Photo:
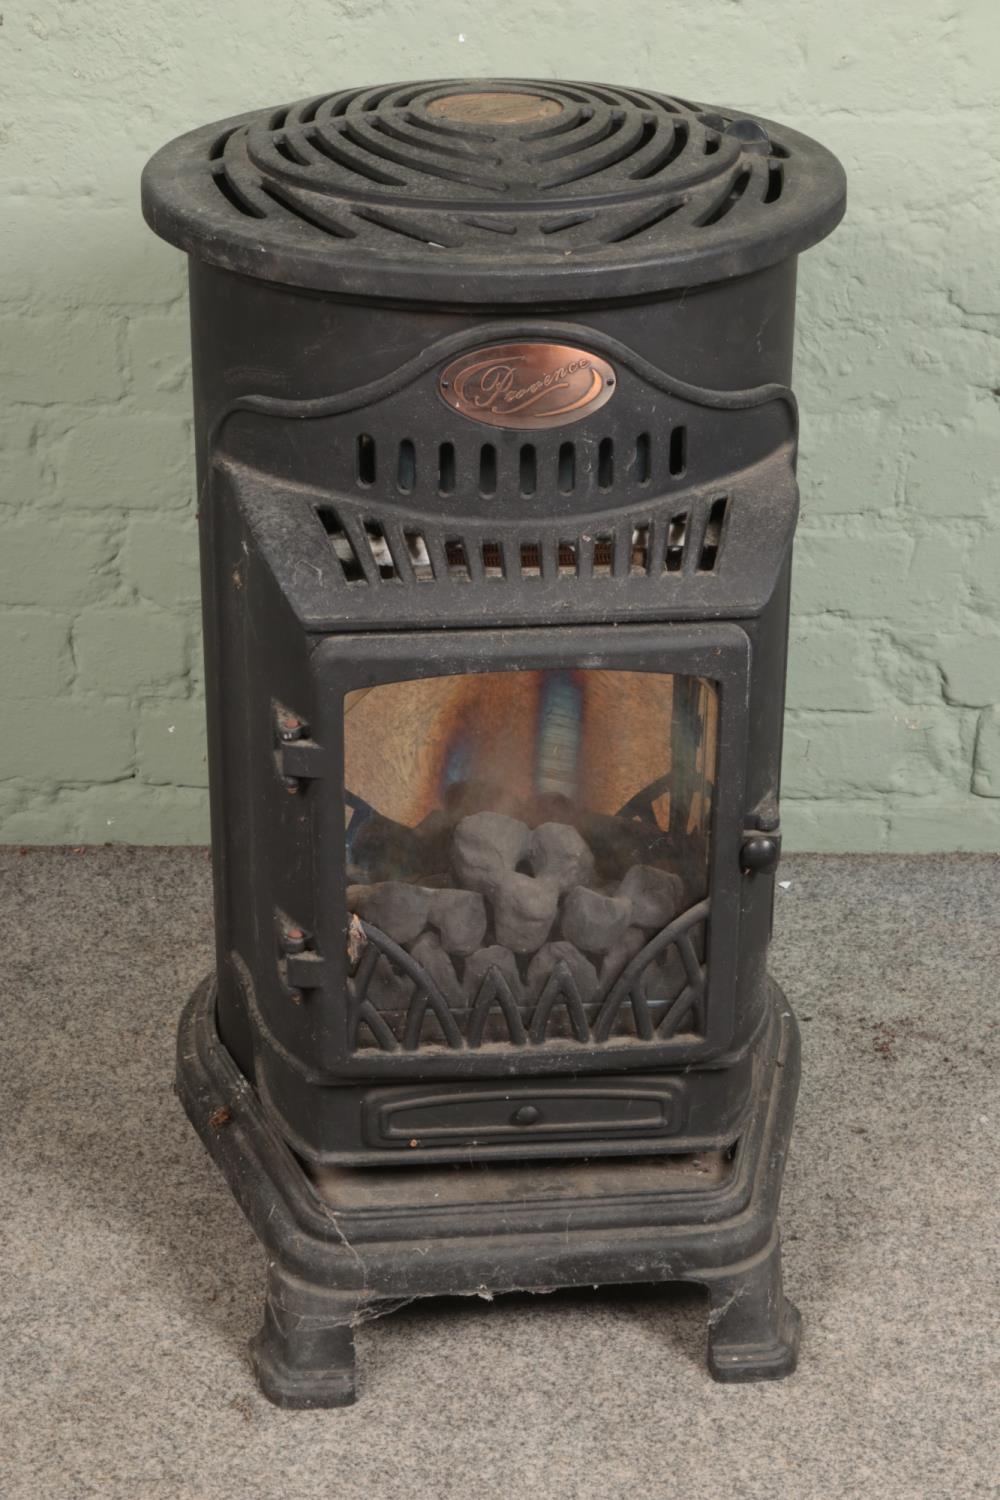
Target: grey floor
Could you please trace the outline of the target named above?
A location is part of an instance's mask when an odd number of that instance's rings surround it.
[[[204,850],[0,850],[0,951],[5,977],[0,1070],[0,1284],[2,1291],[0,1494],[4,1500],[265,1500],[546,1497],[562,1500],[697,1500],[703,1496],[916,1500],[999,1495],[997,1460],[997,979],[1000,972],[1000,865],[990,858],[794,858],[781,873],[774,965],[803,1021],[804,1079],[784,1202],[787,1285],[807,1320],[800,1371],[785,1384],[724,1388],[704,1373],[705,1308],[697,1292],[631,1290],[419,1304],[360,1330],[361,1402],[344,1412],[281,1414],[257,1396],[243,1350],[259,1316],[263,1257],[171,1094],[173,1026],[183,998],[209,964],[208,864]]]

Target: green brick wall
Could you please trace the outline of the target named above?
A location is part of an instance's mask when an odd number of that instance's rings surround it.
[[[0,838],[9,841],[193,841],[207,838],[183,261],[144,229],[136,203],[142,162],[166,138],[203,121],[349,84],[412,76],[523,73],[626,81],[759,112],[816,134],[845,160],[852,181],[849,217],[838,234],[802,260],[797,389],[801,399],[803,512],[796,575],[784,815],[792,847],[828,850],[987,850],[1000,844],[1000,10],[995,0],[660,0],[609,7],[605,0],[486,7],[447,0],[306,0],[278,9],[259,0],[130,5],[121,0],[35,0],[5,9],[0,35],[0,446],[3,452],[0,558]]]

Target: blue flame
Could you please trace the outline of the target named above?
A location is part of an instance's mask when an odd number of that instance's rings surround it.
[[[571,798],[576,797],[582,737],[584,694],[575,674],[569,671],[552,670],[542,674],[535,776],[536,791],[541,794],[560,794]]]

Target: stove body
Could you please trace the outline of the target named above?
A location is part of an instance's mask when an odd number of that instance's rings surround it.
[[[765,969],[779,837],[778,791],[791,546],[797,509],[795,405],[790,386],[797,253],[833,228],[843,209],[843,174],[826,151],[795,133],[657,95],[585,85],[490,82],[354,91],[197,131],[164,149],[146,171],[144,205],[153,228],[190,252],[218,958],[201,1022],[260,1130],[317,1184],[370,1182],[410,1199],[439,1163],[491,1163],[573,1173],[582,1160],[619,1159],[621,1169],[736,1160],[770,1089],[783,1013]],[[278,1400],[327,1400],[315,1353],[294,1348],[288,1279],[272,1296],[262,1380]],[[235,1102],[212,1097],[207,1074],[186,1100],[210,1146],[230,1153]],[[234,1156],[226,1170],[253,1218],[260,1193]],[[335,1276],[311,1261],[307,1283],[330,1292]]]

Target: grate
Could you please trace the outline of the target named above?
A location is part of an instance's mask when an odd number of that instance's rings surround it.
[[[584,449],[569,439],[544,449],[532,442],[504,452],[491,442],[463,450],[463,463],[472,465],[475,487],[483,497],[493,497],[500,489],[530,499],[547,487],[565,495],[585,492],[593,485],[605,494],[622,485],[648,486],[654,473],[654,445],[650,432],[638,434],[621,464],[611,435],[601,437]],[[418,445],[409,437],[382,443],[367,432],[355,438],[353,484],[366,492],[381,481],[383,492],[410,496],[418,485]],[[446,496],[457,492],[460,451],[452,440],[439,443],[436,452],[423,460],[439,495]],[[688,428],[683,425],[674,426],[663,446],[661,479],[682,479],[688,472]],[[380,449],[389,453],[383,477]]]
[[[350,1033],[355,1049],[375,1047],[385,1051],[414,1051],[443,1045],[456,1050],[474,1050],[487,1043],[520,1047],[564,1043],[568,1036],[585,1045],[629,1038],[641,1042],[659,1042],[685,1031],[696,1034],[704,1028],[707,972],[703,956],[710,903],[704,899],[675,918],[668,927],[651,938],[619,976],[612,978],[594,998],[584,1003],[566,963],[557,962],[536,1000],[530,1006],[518,1005],[501,969],[490,968],[463,1010],[450,1005],[431,975],[410,954],[375,926],[361,923],[367,945],[350,983]],[[368,988],[381,960],[412,990],[405,1009],[393,1012],[378,1008],[368,997]],[[644,997],[642,982],[646,969],[675,951],[681,963],[673,994],[653,1002]]]
[[[577,537],[533,534],[483,537],[470,529],[463,535],[443,534],[431,523],[426,532],[409,529],[394,532],[390,523],[366,514],[356,517],[328,506],[316,507],[318,516],[332,544],[346,582],[354,584],[385,582],[427,584],[438,580],[432,557],[441,556],[447,578],[460,581],[511,580],[507,559],[512,559],[515,576],[522,578],[649,580],[675,574],[716,572],[721,558],[731,497],[718,495],[672,513],[647,513],[610,528],[598,525]]]
[[[478,298],[507,278],[542,271],[575,297],[589,259],[597,270],[630,263],[644,287],[673,285],[661,266],[650,270],[650,252],[682,263],[687,286],[750,270],[804,248],[832,228],[843,210],[843,173],[829,153],[808,138],[754,119],[643,90],[558,81],[476,80],[475,85],[442,81],[344,91],[191,133],[153,158],[143,183],[147,212],[157,231],[216,263],[236,265],[238,244],[252,253],[255,275],[288,276],[282,258],[295,257],[295,281],[302,285],[345,286],[345,269],[353,266],[350,291],[375,285],[389,263],[399,277],[407,266],[425,279],[442,260],[444,276],[463,276],[463,301]],[[496,109],[463,114],[462,99],[495,99]],[[505,111],[504,99],[533,101]]]

